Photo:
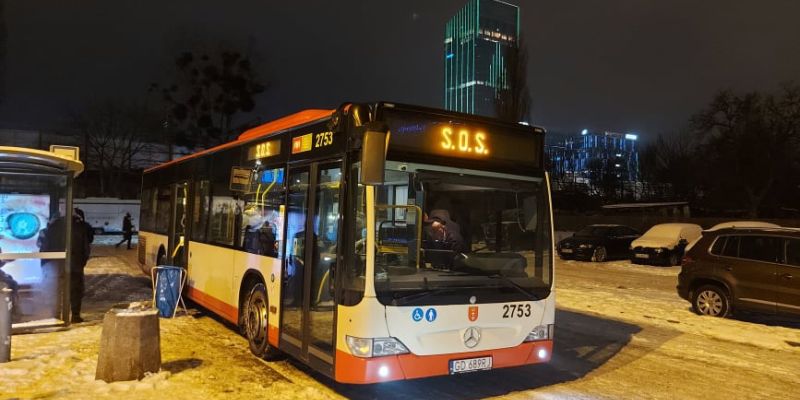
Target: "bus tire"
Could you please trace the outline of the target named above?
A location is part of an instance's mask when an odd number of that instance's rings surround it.
[[[252,353],[258,357],[268,359],[275,359],[279,354],[278,350],[270,345],[268,339],[268,326],[267,322],[268,314],[268,300],[265,285],[259,282],[253,286],[249,292],[245,301],[245,308],[243,314],[243,323],[245,334],[248,340],[249,347]]]

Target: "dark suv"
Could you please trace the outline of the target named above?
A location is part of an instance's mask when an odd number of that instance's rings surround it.
[[[792,228],[729,228],[716,231],[705,231],[702,238],[686,253],[678,279],[677,291],[682,298],[690,301],[695,312],[699,314],[723,317],[735,310],[746,310],[771,313],[784,313],[800,315],[800,229]]]

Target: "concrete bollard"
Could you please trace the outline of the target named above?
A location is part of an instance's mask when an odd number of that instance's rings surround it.
[[[156,373],[160,370],[161,365],[160,350],[160,336],[158,311],[143,303],[135,303],[128,305],[116,306],[109,311],[104,316],[96,375],[96,379],[103,380],[107,382],[137,380],[142,379],[147,372]]]
[[[4,363],[10,361],[11,340],[12,318],[12,309],[13,305],[12,296],[12,290],[7,288],[2,288],[0,291],[0,363]]]

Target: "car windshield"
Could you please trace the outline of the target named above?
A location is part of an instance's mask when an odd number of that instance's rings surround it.
[[[607,236],[610,229],[610,227],[606,226],[587,226],[575,233],[575,236],[580,237],[605,236]]]
[[[543,299],[549,295],[552,278],[549,208],[546,186],[541,178],[514,178],[503,176],[456,174],[440,171],[431,166],[420,166],[414,169],[404,166],[386,171],[385,185],[376,187],[376,246],[375,279],[376,292],[382,304],[393,305],[466,303],[473,300],[479,303]],[[365,256],[364,248],[355,250]]]

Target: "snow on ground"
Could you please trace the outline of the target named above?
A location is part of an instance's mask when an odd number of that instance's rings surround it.
[[[101,246],[114,245],[120,242],[123,238],[123,234],[96,234],[94,237],[93,245],[97,246]],[[138,242],[138,235],[134,234],[132,237],[132,246],[135,246]]]
[[[800,330],[792,327],[772,326],[733,319],[725,319],[702,317],[690,311],[690,303],[680,298],[674,289],[680,267],[657,267],[632,264],[626,261],[609,262],[600,264],[570,261],[560,262],[556,277],[559,281],[557,291],[557,303],[564,308],[589,311],[593,313],[616,317],[621,320],[674,329],[682,332],[705,336],[711,338],[777,350],[797,351],[797,347],[791,343],[800,343]],[[650,275],[661,277],[672,277],[668,281],[670,290],[653,290],[653,280],[639,279],[633,281],[619,280],[617,285],[610,284],[604,279],[591,280],[587,279],[559,279],[559,272],[567,274],[566,266],[598,269],[599,273],[615,271],[614,277],[624,277],[618,272],[633,271],[637,274]]]
[[[150,282],[134,268],[135,251],[118,250],[96,246],[87,269],[87,290],[83,315],[87,321],[64,331],[12,336],[12,361],[0,365],[0,399],[13,398],[50,398],[80,399],[93,398],[135,399],[167,398],[176,399],[235,398],[252,399],[254,393],[270,398],[284,399],[333,398],[339,397],[306,375],[292,372],[293,367],[285,361],[276,362],[272,368],[251,355],[245,339],[236,333],[231,327],[196,312],[171,319],[160,319],[162,370],[139,381],[107,383],[94,379],[102,327],[102,314],[115,303],[147,300],[151,298]]]
[[[604,263],[557,261],[556,284],[557,311],[555,347],[551,363],[469,374],[365,386],[336,384],[290,360],[265,362],[250,355],[246,340],[231,326],[196,310],[173,319],[161,319],[162,370],[138,382],[107,383],[94,380],[103,313],[115,303],[151,299],[150,281],[136,267],[136,251],[97,245],[87,270],[87,295],[83,315],[88,321],[65,331],[13,336],[12,362],[0,365],[0,398],[135,399],[165,398],[186,399],[216,399],[265,397],[283,399],[355,398],[362,399],[470,399],[499,396],[523,399],[695,399],[800,398],[796,391],[800,388],[800,321],[769,317],[745,317],[741,319],[718,319],[698,316],[689,311],[689,303],[677,297],[674,288],[679,267],[634,266],[623,260]]]

